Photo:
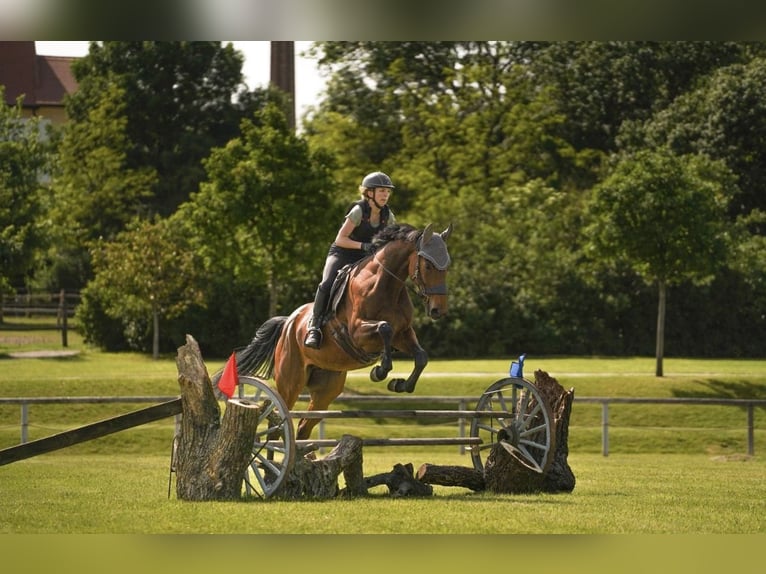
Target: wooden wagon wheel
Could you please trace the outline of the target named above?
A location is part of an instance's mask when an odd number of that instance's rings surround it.
[[[552,459],[553,439],[553,418],[549,407],[533,384],[520,377],[510,377],[495,382],[484,392],[477,404],[476,411],[498,411],[497,415],[480,416],[473,419],[471,425],[471,436],[481,438],[481,444],[472,447],[471,452],[474,468],[479,471],[484,471],[482,452],[486,458],[487,451],[498,443],[516,456],[520,462],[532,470],[542,473]]]
[[[240,398],[247,399],[257,403],[264,402],[266,407],[259,417],[253,449],[253,456],[244,475],[244,495],[267,498],[276,492],[292,468],[296,454],[295,436],[289,410],[280,396],[265,382],[257,378],[248,376],[238,376],[238,393]]]

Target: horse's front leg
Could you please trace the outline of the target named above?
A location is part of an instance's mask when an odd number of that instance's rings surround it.
[[[394,344],[397,348],[412,355],[414,360],[414,369],[406,380],[401,378],[391,379],[387,386],[388,390],[395,392],[403,392],[412,393],[420,376],[428,362],[428,356],[426,352],[420,345],[416,335],[413,329],[409,328],[398,335]]]
[[[379,382],[384,380],[393,367],[392,358],[392,346],[393,330],[388,322],[384,321],[377,323],[376,330],[383,344],[383,349],[379,365],[373,367],[370,373],[370,377],[373,382]]]

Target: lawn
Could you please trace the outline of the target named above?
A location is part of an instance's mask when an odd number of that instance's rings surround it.
[[[169,452],[174,430],[171,418],[58,451],[0,467],[0,534],[138,534],[151,533],[348,534],[363,533],[500,535],[515,534],[761,534],[766,532],[766,461],[766,414],[762,408],[755,409],[756,457],[745,457],[745,411],[739,407],[674,405],[613,405],[610,410],[610,457],[601,456],[601,406],[576,402],[579,397],[661,397],[766,398],[766,360],[703,360],[668,357],[663,378],[653,377],[653,358],[569,357],[528,357],[524,372],[529,379],[538,368],[552,374],[564,387],[576,389],[570,427],[569,462],[578,481],[572,494],[504,495],[471,492],[460,488],[436,487],[434,497],[414,500],[389,499],[383,486],[366,499],[317,502],[254,501],[234,503],[187,503],[168,496]],[[173,354],[154,360],[138,353],[104,353],[88,347],[70,333],[70,348],[78,354],[61,358],[12,358],[17,351],[55,348],[56,337],[41,331],[0,330],[0,397],[67,396],[177,396],[177,371]],[[413,396],[476,396],[507,373],[510,360],[431,360]],[[30,408],[30,437],[35,439],[145,405],[37,405]],[[329,422],[326,430],[331,437],[347,432],[371,436],[454,436],[456,428],[442,423],[350,420]],[[365,475],[386,471],[399,462],[471,465],[454,447],[365,450]],[[19,406],[0,405],[0,449],[19,441]],[[371,382],[364,371],[350,374],[346,389],[348,394],[389,395],[382,384]],[[205,357],[210,373],[223,365],[224,357]],[[405,375],[412,362],[398,357],[394,370]],[[25,343],[20,339],[33,333],[34,341]]]

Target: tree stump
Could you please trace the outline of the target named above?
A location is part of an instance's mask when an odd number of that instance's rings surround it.
[[[217,500],[235,500],[241,498],[242,483],[247,465],[252,455],[252,448],[255,438],[260,406],[244,400],[229,399],[222,421],[218,403],[197,343],[192,336],[186,335],[187,344],[178,349],[177,359],[178,377],[181,394],[183,415],[174,460],[177,479],[176,490],[179,499],[194,501]]]
[[[543,399],[550,408],[553,415],[553,430],[554,446],[553,457],[542,473],[537,472],[526,465],[511,449],[507,449],[500,443],[494,444],[485,463],[484,473],[487,490],[498,493],[563,492],[570,492],[574,489],[575,481],[574,476],[567,462],[568,450],[568,426],[574,394],[574,388],[567,391],[552,377],[543,371],[539,370],[534,372],[534,383]]]
[[[363,472],[362,439],[349,435],[343,435],[334,449],[321,460],[314,460],[313,456],[314,446],[306,447],[298,451],[298,458],[282,484],[274,495],[275,498],[292,500],[308,498],[313,499],[326,499],[342,496],[350,497],[363,495],[367,493]],[[342,491],[338,488],[338,477],[342,472],[347,486]]]
[[[418,471],[418,478],[425,483],[446,486],[459,486],[476,491],[485,490],[497,493],[571,492],[575,485],[575,477],[567,462],[568,452],[568,429],[574,395],[574,388],[567,391],[552,377],[543,371],[539,370],[534,373],[535,377],[534,383],[543,401],[550,407],[553,428],[552,432],[553,454],[542,473],[533,470],[509,447],[500,442],[493,445],[485,462],[483,473],[472,468],[423,464]]]

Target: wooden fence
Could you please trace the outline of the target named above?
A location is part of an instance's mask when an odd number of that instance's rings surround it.
[[[58,292],[32,292],[24,290],[18,290],[13,294],[0,294],[0,323],[4,322],[6,318],[36,318],[41,317],[51,319],[50,324],[41,324],[36,328],[45,329],[56,329],[61,331],[62,343],[63,348],[68,346],[68,322],[74,315],[76,308],[80,301],[80,292],[68,292],[62,289]]]
[[[646,398],[574,397],[574,403],[596,403],[602,405],[602,455],[609,456],[609,427],[610,421],[609,408],[610,404],[711,405],[739,407],[746,409],[747,454],[753,456],[755,451],[754,436],[755,425],[754,409],[757,407],[766,408],[766,399],[717,399],[695,398]],[[15,404],[21,406],[21,443],[28,442],[29,406],[33,404],[116,403],[160,403],[176,399],[177,397],[144,396],[124,397],[17,397],[0,398],[0,407],[4,404]],[[456,405],[458,411],[464,411],[477,402],[476,397],[460,396],[442,396],[398,397],[341,395],[333,402],[349,404],[367,402],[379,403],[393,401],[399,404],[410,402],[425,404],[447,404]],[[467,420],[461,417],[458,421],[457,434],[461,441],[466,438]],[[319,439],[323,440],[325,435],[324,420],[319,424]],[[301,396],[300,399],[305,401],[309,397]],[[460,445],[461,453],[464,452],[464,445]]]

